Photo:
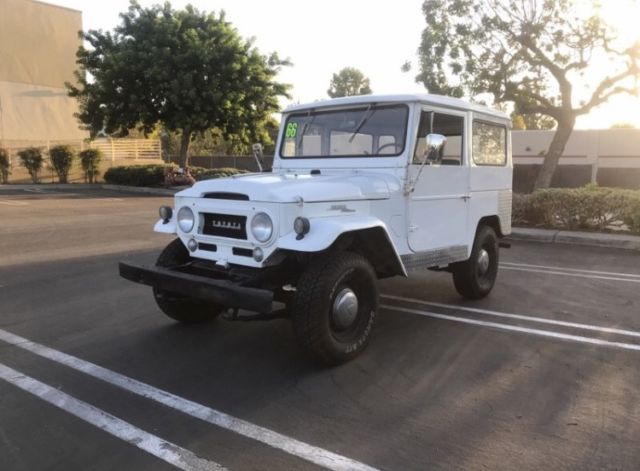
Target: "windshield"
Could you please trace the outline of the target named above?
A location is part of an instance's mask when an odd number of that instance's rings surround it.
[[[285,134],[281,144],[280,155],[284,158],[357,157],[368,157],[372,156],[389,157],[400,155],[404,151],[407,125],[408,109],[407,105],[389,105],[379,106],[371,104],[347,109],[295,113],[288,116],[285,125]]]

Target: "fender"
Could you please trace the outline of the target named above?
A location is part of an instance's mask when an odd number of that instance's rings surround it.
[[[376,228],[381,229],[395,258],[397,269],[397,274],[407,277],[407,272],[392,239],[389,234],[386,224],[379,219],[371,216],[361,216],[351,215],[349,216],[342,216],[315,218],[310,218],[310,231],[301,239],[297,240],[297,234],[293,231],[278,239],[276,244],[279,249],[301,252],[319,252],[328,249],[341,235]]]
[[[161,218],[155,223],[154,228],[154,232],[168,234],[176,234],[177,232],[175,219],[173,218],[165,224]]]

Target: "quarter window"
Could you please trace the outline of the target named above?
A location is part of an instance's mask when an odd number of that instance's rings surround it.
[[[506,151],[506,128],[499,125],[476,121],[474,121],[473,126],[472,144],[473,160],[478,165],[483,165],[504,166],[507,160]]]

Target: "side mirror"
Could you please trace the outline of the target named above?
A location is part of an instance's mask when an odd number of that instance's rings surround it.
[[[443,158],[445,143],[446,145],[446,136],[439,134],[428,134],[426,137],[426,148],[424,158],[424,163],[433,164],[437,164],[441,162]]]

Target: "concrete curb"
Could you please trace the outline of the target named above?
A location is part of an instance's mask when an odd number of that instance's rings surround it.
[[[512,228],[512,234],[508,237],[514,240],[520,240],[550,243],[559,243],[627,249],[640,251],[640,236],[621,234],[598,233],[569,231],[527,228]]]
[[[175,189],[123,186],[125,185],[97,184],[79,184],[72,183],[68,184],[4,184],[0,185],[0,191],[14,190],[41,191],[52,190],[75,190],[102,189],[116,191],[166,196],[172,196],[183,188]]]
[[[183,188],[177,189],[173,189],[142,187],[135,187],[119,185],[103,184],[101,186],[102,190],[103,189],[115,191],[119,191],[135,193],[148,194],[155,195],[172,196]]]
[[[44,183],[42,184],[0,184],[0,191],[7,190],[41,190],[54,189],[58,190],[71,189],[98,189],[102,188],[102,184],[77,184],[73,183],[65,184],[54,184]]]

